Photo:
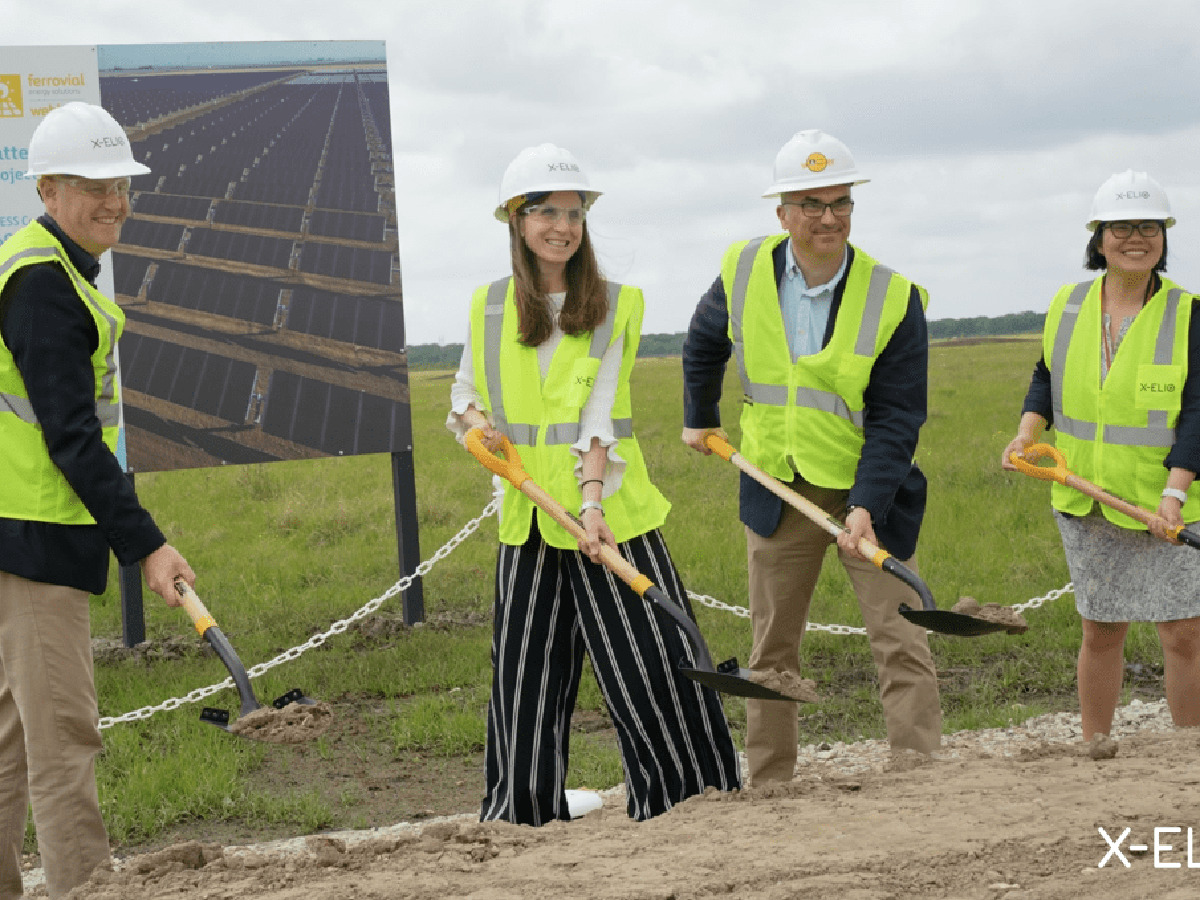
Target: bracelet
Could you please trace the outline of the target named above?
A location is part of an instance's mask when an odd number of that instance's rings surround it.
[[[604,512],[602,504],[598,501],[585,501],[581,504],[580,511],[580,517],[586,511],[590,509],[596,509],[604,516]]]
[[[590,483],[600,483],[603,487],[604,481],[600,478],[592,478],[581,481],[579,485],[582,490],[583,485],[584,486]]]
[[[1167,487],[1162,490],[1162,497],[1165,498],[1167,497],[1174,498],[1182,504],[1187,502],[1188,497],[1186,491],[1179,489]]]

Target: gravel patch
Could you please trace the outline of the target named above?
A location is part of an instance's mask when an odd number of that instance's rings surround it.
[[[957,732],[943,736],[942,749],[933,756],[934,760],[989,757],[1013,757],[1049,744],[1082,743],[1080,716],[1074,713],[1053,713],[1032,718],[1009,727]],[[872,772],[897,771],[898,763],[886,740],[866,740],[852,743],[841,742],[810,744],[799,748],[796,775],[801,778],[845,777]],[[1143,732],[1163,732],[1175,729],[1165,700],[1146,702],[1136,699],[1117,709],[1111,736],[1116,741]],[[363,830],[323,832],[318,837],[343,841],[348,848],[361,842],[409,833],[419,833],[434,824],[477,820],[477,812],[425,819],[418,823],[400,823]],[[285,856],[311,852],[309,835],[246,845],[225,847],[226,856],[264,855]],[[598,791],[606,807],[623,807],[625,800],[624,784]],[[44,897],[42,869],[29,870],[24,877],[26,891]],[[123,861],[117,858],[113,863],[119,870]],[[743,774],[747,764],[742,755]]]

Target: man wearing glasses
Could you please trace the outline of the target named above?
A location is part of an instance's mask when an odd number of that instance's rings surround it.
[[[685,444],[705,454],[705,434],[720,430],[719,400],[726,363],[734,355],[743,387],[741,454],[846,524],[835,545],[859,600],[875,663],[892,750],[934,751],[940,746],[941,716],[936,673],[924,631],[898,615],[899,604],[920,605],[916,593],[860,555],[858,541],[865,537],[915,569],[914,553],[925,504],[926,480],[913,458],[926,412],[927,374],[926,291],[849,244],[854,185],[864,183],[845,144],[819,130],[798,132],[776,155],[774,184],[762,196],[779,200],[775,211],[785,233],[735,243],[726,253],[720,274],[695,310],[683,349]],[[750,669],[796,672],[811,599],[831,536],[743,473],[740,484],[740,514],[746,529],[753,644]],[[797,754],[797,704],[780,701],[748,700],[746,748],[751,784],[792,780]]]
[[[130,176],[150,172],[133,158],[123,128],[101,107],[73,101],[48,113],[33,134],[29,149],[29,177],[34,177],[46,212],[0,245],[0,751],[0,900],[22,896],[20,857],[30,803],[50,898],[62,897],[110,857],[95,784],[94,758],[101,746],[90,642],[89,596],[106,590],[110,546],[123,566],[140,561],[147,585],[177,607],[176,577],[194,585],[194,572],[142,508],[116,456],[120,387],[115,348],[125,321],[122,310],[95,287],[102,253],[118,243],[122,224],[129,215]]]

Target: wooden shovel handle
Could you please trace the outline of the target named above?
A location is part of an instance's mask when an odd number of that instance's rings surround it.
[[[847,530],[844,524],[805,497],[792,490],[771,475],[747,460],[727,441],[714,432],[704,436],[704,442],[713,453],[730,462],[786,502],[799,510],[830,534],[836,536]],[[859,551],[879,568],[883,568],[883,561],[891,555],[867,539],[861,537],[858,547]]]
[[[203,603],[190,586],[181,578],[177,578],[174,583],[175,590],[181,597],[182,605],[191,619],[198,633],[203,637],[208,629],[216,626],[215,620],[208,611]]]
[[[579,520],[533,481],[525,470],[518,451],[505,435],[501,435],[500,457],[488,450],[482,443],[482,431],[474,427],[466,433],[465,442],[467,449],[490,471],[505,478],[578,540],[586,538],[586,531]],[[601,562],[611,571],[624,581],[642,597],[653,583],[608,545],[601,545],[600,552]]]
[[[1177,542],[1181,541],[1182,534],[1185,530],[1183,526],[1172,526],[1159,516],[1105,491],[1093,483],[1073,473],[1067,468],[1064,455],[1055,447],[1042,443],[1035,443],[1026,448],[1023,453],[1011,453],[1009,458],[1018,471],[1042,480],[1052,480],[1077,490],[1110,507],[1146,525],[1161,524],[1163,530]],[[1054,464],[1050,466],[1037,465],[1038,460],[1050,458]]]

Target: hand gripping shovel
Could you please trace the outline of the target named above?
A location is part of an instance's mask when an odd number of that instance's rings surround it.
[[[899,614],[909,621],[934,632],[960,636],[974,636],[1007,630],[1007,626],[947,610],[938,609],[928,586],[914,572],[884,550],[864,538],[859,542],[859,549],[875,566],[899,579],[916,591],[922,602],[922,609],[916,610],[901,602]],[[715,433],[708,433],[704,439],[709,449],[722,458],[730,462],[835,537],[846,530],[845,525],[816,505],[743,457],[732,445]]]
[[[714,667],[710,653],[694,621],[647,578],[612,548],[602,545],[600,553],[602,564],[656,608],[672,617],[683,631],[695,661],[695,669],[679,663],[679,671],[687,677],[719,692],[748,698],[796,702],[796,698],[749,680],[750,670],[739,667],[735,658]],[[517,450],[506,437],[502,437],[501,457],[489,451],[482,443],[480,429],[469,430],[465,439],[467,449],[490,471],[505,478],[577,539],[584,537],[586,532],[579,520],[536,484],[524,470]]]
[[[1165,532],[1178,542],[1200,550],[1200,534],[1183,526],[1170,526],[1159,516],[1107,492],[1066,468],[1064,455],[1057,448],[1043,443],[1036,443],[1026,448],[1023,454],[1011,453],[1009,459],[1020,472],[1042,480],[1052,480],[1080,491],[1098,501],[1146,525],[1161,523]],[[1038,465],[1037,460],[1050,458],[1054,464],[1047,466]]]
[[[181,579],[177,579],[174,585],[185,609],[199,634],[208,642],[229,672],[239,693],[241,702],[240,715],[244,716],[262,707],[253,693],[248,673],[226,637],[195,592]],[[243,733],[232,731],[229,726],[230,718],[227,710],[205,707],[200,714],[201,720],[231,733]],[[281,709],[293,702],[305,705],[315,705],[316,701],[307,697],[298,689],[293,689],[275,700],[271,705],[276,709]],[[254,736],[252,732],[243,732],[246,737]]]

